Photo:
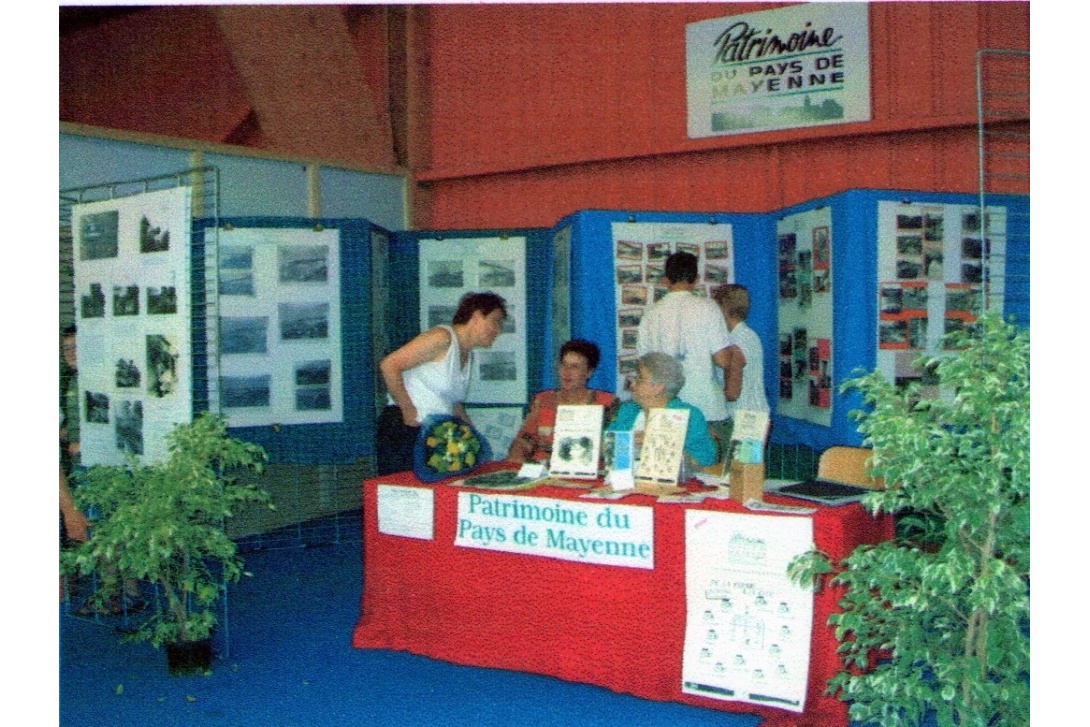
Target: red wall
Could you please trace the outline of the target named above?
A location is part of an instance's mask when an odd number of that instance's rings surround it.
[[[436,229],[548,226],[577,209],[628,209],[686,211],[767,211],[851,188],[881,188],[973,193],[977,187],[976,54],[979,48],[1029,49],[1029,4],[1021,2],[880,2],[870,4],[872,121],[818,129],[729,136],[695,140],[686,138],[685,25],[694,21],[768,9],[782,4],[731,3],[429,6],[427,18],[429,163],[420,171],[415,226]]]

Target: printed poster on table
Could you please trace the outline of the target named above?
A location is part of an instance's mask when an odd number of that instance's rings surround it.
[[[978,205],[919,204],[885,201],[878,205],[878,336],[877,369],[898,385],[913,382],[922,385],[924,395],[938,394],[935,378],[913,364],[921,356],[941,353],[945,333],[970,327],[986,307],[1002,314],[1005,278],[1003,269],[1006,253],[1006,210],[1002,207],[988,207],[982,221]]]
[[[193,415],[190,285],[190,188],[180,187],[72,206],[74,277],[77,330],[77,360],[80,407],[81,462],[86,466],[123,464],[128,454],[138,455],[145,464],[166,459],[166,436],[175,424],[188,423]]]
[[[830,207],[824,207],[783,217],[777,223],[778,359],[779,374],[776,413],[824,425],[830,425],[834,386],[832,379],[833,322],[833,282],[831,266],[832,236]]]
[[[798,712],[804,711],[807,689],[813,609],[813,592],[792,582],[786,571],[792,559],[813,547],[813,523],[811,518],[728,513],[691,509],[686,511],[686,623],[682,670],[682,692],[716,699],[747,702]]]
[[[219,231],[219,340],[221,409],[231,427],[282,424],[334,423],[343,421],[340,283],[340,231],[336,229],[286,228],[239,228]]]
[[[716,285],[735,282],[732,225],[722,223],[659,223],[613,222],[615,302],[617,313],[617,394],[627,398],[623,385],[625,378],[636,373],[638,327],[645,312],[669,291],[663,279],[665,260],[674,252],[684,251],[692,253],[698,259],[698,279],[693,291],[697,295],[708,297]]]
[[[696,22],[686,25],[686,70],[688,117],[688,134],[690,138],[866,121],[870,120],[870,51],[867,3],[807,3],[787,7]]]
[[[420,326],[422,331],[442,324],[450,326],[462,295],[472,292],[493,292],[504,298],[507,315],[500,335],[490,348],[475,348],[473,370],[466,402],[484,404],[523,404],[527,399],[526,322],[525,237],[504,238],[420,239]]]

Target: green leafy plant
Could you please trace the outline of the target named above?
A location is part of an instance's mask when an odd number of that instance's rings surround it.
[[[860,390],[868,410],[854,413],[867,443],[873,447],[871,470],[891,485],[866,496],[864,503],[870,510],[916,519],[896,540],[857,548],[841,563],[831,563],[822,553],[811,553],[793,562],[790,573],[798,579],[842,588],[841,612],[829,617],[848,667],[831,680],[828,690],[848,702],[852,720],[887,727],[916,724],[933,708],[939,725],[1029,725],[1029,564],[1030,560],[1029,383],[1029,332],[986,313],[972,331],[950,333],[946,338],[947,353],[918,363],[933,366],[944,395],[924,400],[914,386],[899,390],[876,372],[851,380],[843,388]],[[938,516],[922,519],[937,529],[924,544],[918,539],[921,512]]]
[[[272,508],[268,493],[255,485],[239,483],[234,473],[245,470],[261,473],[266,454],[261,447],[227,437],[225,419],[205,412],[189,424],[177,425],[168,435],[168,458],[162,462],[144,465],[132,456],[126,465],[109,466],[97,465],[77,475],[78,484],[73,493],[78,505],[96,514],[89,539],[75,548],[61,552],[62,571],[74,574],[97,574],[101,585],[95,597],[99,603],[116,596],[120,582],[146,581],[157,585],[159,593],[145,619],[126,639],[150,641],[154,646],[207,639],[218,620],[214,607],[224,582],[238,582],[244,571],[235,543],[225,534],[223,524],[242,503],[262,503]]]

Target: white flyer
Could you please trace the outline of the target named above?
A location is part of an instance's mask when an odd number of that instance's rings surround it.
[[[431,488],[411,487],[380,484],[377,488],[377,515],[379,532],[385,534],[427,540],[434,540],[434,492]]]
[[[787,576],[787,566],[794,557],[809,550],[813,543],[813,518],[716,512],[691,508],[686,511],[686,589],[687,615],[682,672],[682,692],[717,699],[746,702],[800,712],[804,710],[808,678],[813,601],[812,591],[794,584]]]
[[[551,455],[549,472],[552,476],[589,479],[595,479],[598,475],[598,470],[604,409],[603,405],[558,405],[554,433],[554,447]]]

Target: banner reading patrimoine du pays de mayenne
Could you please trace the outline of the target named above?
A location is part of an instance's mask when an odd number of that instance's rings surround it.
[[[690,23],[686,28],[688,136],[694,138],[870,120],[870,89],[868,3],[845,3],[810,3],[778,9]]]
[[[458,501],[458,518],[455,545],[606,565],[650,569],[654,567],[653,507],[579,502],[566,500],[498,494],[485,494],[461,492]]]

